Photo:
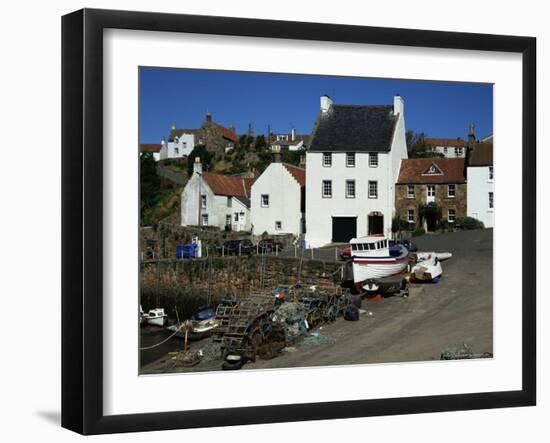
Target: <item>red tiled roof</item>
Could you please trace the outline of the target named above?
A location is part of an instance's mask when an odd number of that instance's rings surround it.
[[[140,152],[143,153],[147,152],[152,153],[156,153],[160,152],[161,146],[161,144],[140,144]]]
[[[238,136],[232,131],[216,123],[214,123],[216,127],[221,133],[223,137],[234,142],[238,142]]]
[[[305,181],[306,173],[304,169],[285,163],[283,163],[284,166],[288,171],[296,180],[300,185],[301,187],[305,186]]]
[[[252,184],[255,179],[231,176],[214,173],[205,172],[201,175],[211,189],[213,193],[217,195],[236,196],[245,197],[249,198]]]
[[[464,147],[467,145],[466,144],[465,140],[459,139],[436,138],[427,138],[425,139],[425,143],[426,145],[435,146],[445,146],[460,147]]]
[[[398,180],[398,184],[416,183],[458,183],[465,182],[464,169],[465,160],[462,158],[423,158],[419,159],[403,159],[401,165],[400,172]],[[428,170],[432,164],[441,172],[433,175],[427,174]]]

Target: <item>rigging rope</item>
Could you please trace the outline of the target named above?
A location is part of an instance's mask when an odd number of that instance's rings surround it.
[[[166,342],[178,333],[181,330],[178,328],[177,327],[176,331],[167,338],[159,343],[151,346],[145,347],[140,347],[139,350],[146,350],[158,347]]]

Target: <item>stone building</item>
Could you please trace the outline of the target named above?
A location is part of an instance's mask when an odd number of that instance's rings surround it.
[[[214,154],[214,160],[218,160],[222,158],[225,152],[234,148],[235,143],[239,140],[234,127],[227,128],[213,121],[211,113],[207,113],[206,118],[199,131],[198,144],[203,144],[206,146],[207,150]]]
[[[404,220],[415,227],[422,227],[427,231],[435,231],[439,220],[447,220],[450,224],[455,223],[457,219],[467,216],[467,187],[465,175],[465,158],[422,158],[420,159],[406,159],[402,161],[398,180],[396,184],[395,205],[396,213]]]

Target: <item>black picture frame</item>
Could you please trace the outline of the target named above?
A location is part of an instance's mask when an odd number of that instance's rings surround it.
[[[524,406],[536,405],[536,105],[536,38],[525,37],[370,27],[172,14],[85,9],[63,16],[62,21],[62,426],[83,434],[95,434],[297,421]],[[103,412],[102,276],[103,256],[103,150],[102,146],[103,128],[103,31],[108,28],[307,40],[508,52],[521,54],[523,71],[522,124],[523,263],[522,306],[522,389],[514,391],[314,403],[106,416]]]

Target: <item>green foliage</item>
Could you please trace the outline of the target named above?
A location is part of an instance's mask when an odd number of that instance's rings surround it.
[[[449,230],[450,226],[450,225],[447,219],[441,219],[438,224],[437,227],[438,230],[445,231]]]
[[[302,155],[305,155],[305,151],[301,150],[293,151],[287,150],[289,151],[284,151],[281,156],[283,162],[297,166],[301,165],[300,164],[300,159]]]
[[[465,230],[483,229],[484,227],[484,223],[472,217],[459,218],[456,220],[456,224],[457,228]]]
[[[189,155],[187,159],[187,169],[188,177],[191,178],[193,171],[193,165],[195,161],[195,158],[199,157],[201,161],[203,171],[207,171],[210,170],[211,163],[213,158],[213,154],[207,150],[206,145],[196,145]]]
[[[406,142],[408,154],[408,158],[423,158],[444,157],[443,154],[434,152],[427,147],[426,142],[426,134],[422,132],[417,134],[414,130],[410,129],[406,131]]]
[[[401,218],[399,214],[398,214],[393,217],[392,221],[391,232],[395,234],[396,233],[404,230],[408,230],[411,228],[411,224],[410,224],[405,220]]]
[[[142,153],[140,156],[140,207],[141,217],[143,221],[144,214],[149,208],[155,204],[155,200],[160,189],[160,179],[157,174],[156,169],[156,163],[152,153]]]
[[[431,204],[419,205],[418,209],[418,213],[421,220],[432,214],[435,215],[435,220],[437,224],[441,220],[442,216],[442,211],[440,207],[435,203],[429,203]]]
[[[425,232],[424,228],[416,228],[412,233],[412,237],[416,237],[421,236],[426,234],[426,230]]]

